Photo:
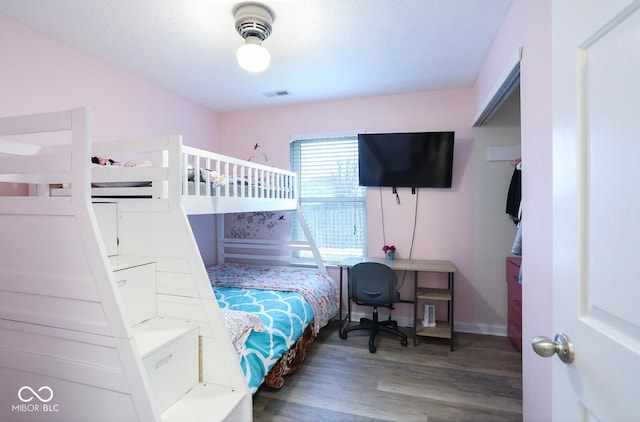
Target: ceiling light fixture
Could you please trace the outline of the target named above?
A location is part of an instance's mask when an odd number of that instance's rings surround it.
[[[245,70],[253,72],[260,72],[266,70],[270,62],[270,52],[260,44],[272,33],[273,13],[267,6],[257,3],[244,3],[239,5],[234,9],[235,23],[237,32],[242,36],[246,43],[237,49],[237,57],[239,65]]]

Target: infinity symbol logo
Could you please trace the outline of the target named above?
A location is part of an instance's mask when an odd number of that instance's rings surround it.
[[[34,391],[30,386],[24,386],[19,389],[18,393],[18,397],[22,402],[27,403],[31,401],[34,397],[40,400],[41,402],[46,403],[52,400],[53,396],[53,392],[51,388],[47,386],[41,386],[37,391],[39,392]],[[31,398],[27,392],[25,397],[27,398],[23,397],[23,392],[26,390],[31,393]],[[37,393],[40,392],[45,391],[44,397],[43,397]],[[48,399],[47,397],[46,391],[48,391]]]

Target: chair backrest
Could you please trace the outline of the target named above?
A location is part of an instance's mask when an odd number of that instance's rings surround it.
[[[350,298],[356,303],[360,305],[379,306],[390,306],[399,299],[399,293],[397,290],[398,281],[395,272],[390,268],[384,264],[373,262],[364,262],[354,265],[349,271],[349,278],[348,278]]]

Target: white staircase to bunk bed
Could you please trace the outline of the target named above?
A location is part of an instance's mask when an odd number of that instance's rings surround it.
[[[247,210],[247,201],[253,210],[296,209],[295,174],[258,165],[251,165],[183,147],[179,136],[153,140],[91,144],[89,109],[76,109],[69,111],[0,119],[0,137],[17,136],[12,142],[0,140],[0,181],[31,186],[30,195],[0,196],[0,379],[0,420],[81,419],[189,421],[208,420],[252,420],[252,400],[211,287],[184,209],[196,214]],[[150,154],[151,166],[118,169],[91,168],[91,155]],[[41,391],[52,391],[52,398],[37,409],[23,401],[20,391]],[[41,146],[23,136],[63,131],[72,139],[61,144],[57,135],[50,146]],[[227,185],[211,184],[212,171],[205,172],[201,183],[196,177],[189,187],[187,170],[205,168],[227,176]],[[121,185],[142,180],[152,182],[150,186]],[[92,189],[89,182],[99,183],[101,188]]]

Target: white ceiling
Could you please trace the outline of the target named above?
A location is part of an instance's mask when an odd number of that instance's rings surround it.
[[[244,42],[235,30],[232,9],[242,1],[214,0],[0,0],[0,13],[86,52],[217,111],[231,111],[298,103],[432,90],[463,88],[472,86],[502,20],[513,0],[263,0],[274,12],[273,34],[262,44],[272,53],[271,66],[263,73],[253,74],[240,69],[235,58],[235,50]],[[264,94],[286,89],[291,95],[269,98]]]

